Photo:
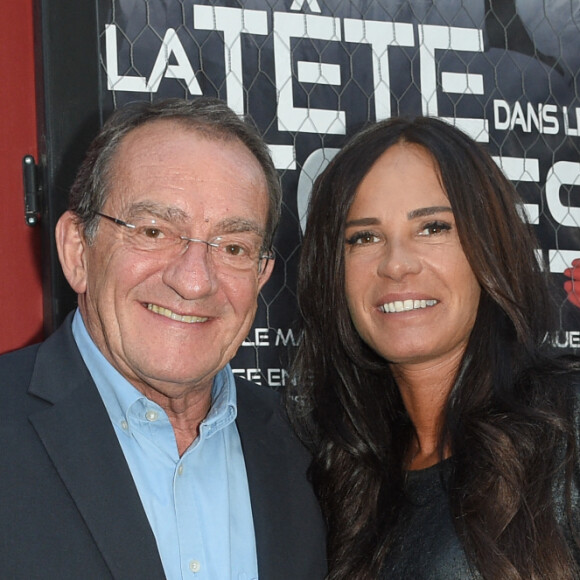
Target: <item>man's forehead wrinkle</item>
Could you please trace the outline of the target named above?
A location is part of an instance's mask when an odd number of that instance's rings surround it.
[[[230,158],[228,163],[221,166],[219,175],[208,175],[205,167],[201,167],[194,164],[186,167],[179,164],[172,165],[171,160],[160,159],[152,162],[127,163],[119,166],[119,171],[114,174],[115,181],[127,182],[126,189],[132,189],[137,187],[147,189],[159,187],[178,192],[185,192],[191,187],[242,187],[246,186],[255,189],[265,187],[265,178],[261,172],[250,176],[244,175],[242,171],[247,165],[245,159]]]
[[[251,184],[256,187],[266,183],[266,178],[260,165],[252,151],[236,136],[214,131],[207,132],[174,120],[158,119],[134,129],[124,136],[119,145],[110,165],[113,181],[120,176],[123,180],[140,181],[147,175],[146,180],[155,180],[156,169],[162,167],[164,171],[159,176],[159,180],[167,180],[170,175],[174,182],[173,189],[179,189],[178,184],[181,179],[185,183],[227,183],[227,176],[234,177],[236,181]],[[178,147],[173,137],[174,131],[196,142],[198,147],[204,147],[204,143],[223,143],[226,148],[229,144],[239,146],[236,155],[229,156],[228,163],[221,166],[219,177],[208,178],[205,167],[196,167],[195,163],[187,167],[180,165],[178,160],[173,166],[170,153],[172,148]],[[254,163],[259,172],[248,177],[243,170],[249,162]],[[163,133],[155,139],[148,137],[147,132],[157,127],[164,127]]]
[[[164,148],[180,148],[174,137],[179,135],[197,143],[197,145],[203,147],[204,143],[233,144],[241,145],[247,154],[258,161],[250,148],[239,138],[226,132],[204,131],[196,126],[190,126],[186,123],[182,123],[177,120],[165,119],[155,119],[133,129],[123,136],[114,155],[114,159],[123,163],[129,158],[135,157],[143,165],[143,155],[149,156],[151,166],[160,163],[166,166],[168,161],[164,156]],[[163,128],[161,133],[155,140],[146,134],[151,131],[157,132],[159,127]],[[161,140],[163,147],[159,147]]]
[[[190,227],[196,228],[204,222],[213,235],[241,232],[252,232],[261,237],[265,237],[267,216],[255,215],[253,211],[246,211],[234,204],[221,215],[216,215],[210,207],[198,207],[195,200],[215,195],[219,197],[225,190],[233,200],[238,194],[245,196],[252,192],[257,196],[263,196],[267,203],[268,195],[266,179],[262,169],[252,152],[237,137],[223,139],[224,135],[205,134],[182,124],[160,120],[135,129],[125,136],[111,165],[114,197],[111,211],[115,211],[117,216],[128,221],[140,217],[149,216],[174,223],[186,233]],[[224,153],[222,162],[204,157],[205,151],[214,147],[217,142]],[[182,144],[190,154],[187,158],[182,155]],[[200,156],[198,160],[196,150]]]

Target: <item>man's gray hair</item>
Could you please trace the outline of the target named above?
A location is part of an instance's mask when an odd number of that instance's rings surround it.
[[[247,120],[241,118],[222,101],[218,99],[204,97],[189,101],[178,99],[169,99],[152,103],[146,102],[136,102],[119,109],[111,115],[89,147],[87,154],[79,169],[71,189],[69,199],[69,209],[76,214],[83,225],[86,238],[89,242],[94,238],[99,220],[97,213],[102,210],[109,193],[113,161],[123,138],[131,131],[150,122],[163,119],[173,121],[198,132],[207,138],[224,139],[237,139],[245,145],[258,161],[264,173],[268,188],[269,208],[264,244],[264,248],[270,248],[280,215],[282,196],[279,176],[266,145],[254,125]]]

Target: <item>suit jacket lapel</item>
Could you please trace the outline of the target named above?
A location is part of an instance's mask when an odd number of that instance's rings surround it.
[[[103,403],[78,351],[72,335],[70,319],[40,347],[29,390],[31,394],[43,398],[53,405],[33,414],[30,419],[55,467],[82,515],[114,577],[123,580],[142,578],[165,578],[154,538],[120,446]]]
[[[299,556],[288,553],[288,535],[292,529],[292,514],[287,512],[288,498],[292,491],[286,484],[284,476],[287,470],[286,464],[289,459],[284,440],[276,426],[279,422],[271,408],[265,407],[261,401],[253,396],[251,391],[245,385],[237,384],[238,410],[237,423],[243,448],[250,493],[256,540],[259,574],[260,578],[283,580],[289,573],[288,580],[292,578],[292,559]]]

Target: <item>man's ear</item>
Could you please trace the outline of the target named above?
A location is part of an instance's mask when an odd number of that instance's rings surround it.
[[[60,218],[57,223],[55,231],[56,244],[62,269],[67,280],[72,289],[78,294],[85,294],[87,285],[86,266],[86,242],[83,235],[81,226],[76,215],[70,211],[66,211]]]
[[[270,277],[274,268],[275,260],[276,259],[272,258],[267,260],[267,261],[259,273],[258,286],[258,291],[260,291]]]

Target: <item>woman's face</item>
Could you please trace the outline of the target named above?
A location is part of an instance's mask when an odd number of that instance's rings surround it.
[[[385,359],[394,364],[431,366],[457,359],[463,354],[475,320],[480,297],[480,287],[462,249],[449,201],[440,183],[434,160],[424,148],[411,144],[397,144],[386,151],[371,168],[359,186],[346,220],[345,246],[345,288],[349,311],[358,333],[367,344]]]

